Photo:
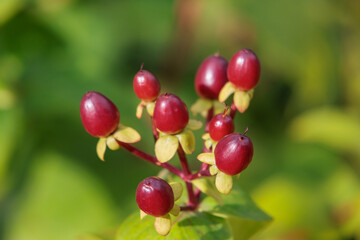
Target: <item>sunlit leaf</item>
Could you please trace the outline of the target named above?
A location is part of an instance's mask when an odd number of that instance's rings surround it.
[[[212,165],[216,164],[215,163],[215,157],[213,153],[202,153],[198,155],[197,158],[199,161]]]
[[[150,116],[152,117],[154,112],[155,102],[150,102],[152,103],[147,103],[146,108],[147,111]]]
[[[143,107],[144,107],[142,102],[140,102],[140,103],[137,107],[136,112],[136,116],[139,120],[141,118],[143,111]]]
[[[174,136],[170,135],[163,135],[156,141],[155,148],[155,153],[158,160],[163,163],[169,161],[175,154],[178,148],[179,142],[178,138]]]
[[[141,136],[140,135],[136,130],[130,127],[125,126],[120,124],[117,131],[113,134],[113,135],[118,141],[126,143],[133,143],[137,142],[141,140]]]
[[[192,130],[197,130],[201,128],[202,126],[202,122],[199,120],[190,119],[187,126],[189,128]]]
[[[185,129],[185,130],[175,136],[178,138],[181,145],[183,149],[186,154],[192,154],[195,149],[195,137],[192,131],[188,129]]]
[[[234,103],[239,112],[244,113],[247,109],[248,108],[250,103],[251,97],[249,93],[245,91],[236,91],[234,95]]]
[[[106,149],[106,138],[99,138],[96,148],[96,151],[99,158],[103,161],[104,161],[104,156]]]
[[[156,217],[155,219],[154,226],[156,231],[161,235],[166,236],[170,232],[171,228],[171,218],[169,214],[166,215],[161,217]]]
[[[200,98],[191,106],[191,110],[194,115],[197,115],[195,114],[200,113],[206,111],[212,107],[212,103],[211,100],[202,98]]]
[[[179,182],[172,182],[170,183],[169,183],[173,191],[174,195],[174,201],[178,200],[182,195],[183,191],[183,187],[181,183]]]
[[[219,95],[219,102],[223,103],[230,95],[234,93],[236,89],[235,88],[231,82],[227,82],[223,87],[220,92]]]
[[[219,171],[216,176],[215,183],[216,187],[218,190],[220,192],[226,195],[230,193],[232,189],[233,183],[233,181],[232,176],[226,174],[220,171]]]

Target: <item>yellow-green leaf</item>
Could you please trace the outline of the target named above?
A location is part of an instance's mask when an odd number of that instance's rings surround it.
[[[120,146],[117,142],[115,138],[112,136],[108,136],[110,137],[107,137],[106,143],[109,149],[113,150],[117,150],[121,147]]]
[[[156,217],[155,220],[155,224],[154,222],[155,229],[160,235],[165,236],[170,232],[171,228],[171,219],[169,214],[166,215],[161,217]]]
[[[195,149],[195,137],[192,131],[188,129],[183,130],[185,131],[180,132],[182,133],[176,135],[179,140],[180,143],[183,149],[186,154],[192,154]]]
[[[214,100],[213,103],[214,111],[214,115],[216,115],[224,112],[224,110],[226,106],[226,104],[224,103],[219,102],[218,100]],[[231,109],[227,110],[230,111],[230,110]]]
[[[202,135],[202,139],[205,140],[209,139],[210,137],[209,133],[206,133]]]
[[[198,160],[204,163],[211,164],[209,165],[214,165],[215,163],[215,157],[213,153],[202,153],[197,156],[197,158]]]
[[[234,95],[234,103],[239,112],[244,113],[248,107],[250,103],[251,97],[249,93],[245,91],[236,91]]]
[[[201,128],[202,126],[202,122],[200,120],[196,120],[193,119],[189,120],[187,127],[193,130],[197,130]]]
[[[208,178],[197,178],[199,179],[192,180],[192,183],[202,192],[212,197],[221,205],[222,203],[222,198],[219,192],[217,191],[216,190],[214,185],[210,179]]]
[[[155,102],[149,102],[151,103],[147,103],[146,107],[148,114],[152,117],[154,112]]]
[[[170,135],[162,135],[157,141],[155,145],[155,153],[158,160],[163,163],[169,161],[175,154],[178,148],[179,142],[178,138],[174,136]]]
[[[216,165],[213,165],[209,167],[209,171],[211,175],[214,175],[218,173],[219,171]]]
[[[219,95],[219,102],[223,103],[230,95],[234,93],[236,89],[235,88],[231,82],[227,82],[223,87],[220,92]]]
[[[141,137],[139,133],[134,129],[130,127],[125,126],[120,124],[117,131],[113,134],[114,137],[121,142],[128,143],[133,143],[137,142],[141,140]]]
[[[147,215],[144,211],[140,210],[140,219],[142,219]]]
[[[104,161],[104,156],[106,149],[106,138],[101,138],[103,137],[99,138],[96,148],[96,151],[99,158],[103,161]]]
[[[195,114],[200,113],[206,111],[212,107],[212,101],[208,99],[200,98],[191,106],[191,110],[194,115],[197,115]]]
[[[141,118],[143,111],[143,103],[142,102],[137,106],[136,112],[136,116],[139,120]]]
[[[176,204],[175,203],[172,209],[171,208],[170,214],[175,215],[173,216],[178,216],[180,212],[180,206],[179,206]]]
[[[170,185],[173,191],[174,195],[174,201],[177,201],[181,196],[183,192],[183,187],[181,183],[177,182],[174,182],[170,183]]]
[[[230,193],[232,189],[233,183],[233,181],[232,176],[226,174],[220,171],[219,171],[216,177],[215,183],[216,187],[220,193],[222,193],[226,195]]]

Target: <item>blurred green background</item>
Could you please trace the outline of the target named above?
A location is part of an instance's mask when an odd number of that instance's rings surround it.
[[[360,239],[360,1],[352,0],[337,1],[287,0],[270,1],[230,0],[126,1],[104,0],[0,0],[0,240],[50,240],[85,239],[87,233],[111,236],[124,218],[137,209],[134,196],[137,184],[146,177],[157,174],[159,169],[132,156],[125,151],[107,152],[105,164],[98,160],[95,151],[96,139],[87,134],[80,123],[79,102],[86,91],[95,90],[104,94],[116,103],[120,111],[122,123],[138,129],[144,139],[136,145],[153,154],[153,142],[148,118],[136,119],[135,110],[139,102],[132,90],[132,79],[143,61],[145,68],[157,75],[165,91],[177,93],[189,107],[197,98],[193,85],[196,69],[204,58],[218,51],[228,59],[241,48],[250,48],[256,52],[262,64],[262,75],[250,107],[246,113],[236,116],[237,131],[243,131],[247,125],[255,150],[253,162],[236,182],[244,188],[265,211],[274,217],[273,223],[253,239]],[[194,153],[192,165],[197,166]]]

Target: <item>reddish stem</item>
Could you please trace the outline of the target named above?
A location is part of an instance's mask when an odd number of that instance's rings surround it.
[[[186,156],[180,144],[177,150],[181,166],[185,174],[185,175],[182,179],[187,182],[185,182],[188,194],[188,201],[189,199],[188,205],[191,206],[197,207],[198,203],[197,199],[195,197],[192,183],[188,181],[185,180],[187,177],[192,175],[188,164]]]
[[[233,101],[231,105],[230,116],[233,120],[235,116],[235,115],[237,111],[237,109]]]
[[[153,135],[155,142],[156,142],[159,137],[159,133],[156,128],[153,118],[151,118],[152,123],[152,127]]]
[[[189,181],[199,178],[203,177],[207,177],[212,176],[209,171],[208,169],[204,169],[206,170],[201,170],[194,174],[189,174],[191,175],[184,176],[183,180],[185,181]]]
[[[117,140],[116,140],[119,145],[134,155],[147,161],[160,167],[162,167],[168,170],[174,174],[178,176],[183,179],[185,177],[184,172],[168,163],[161,163],[161,162],[157,160],[157,158],[142,151],[131,145],[127,143],[121,142]]]

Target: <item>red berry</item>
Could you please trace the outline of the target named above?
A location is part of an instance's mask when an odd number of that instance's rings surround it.
[[[173,191],[170,185],[165,181],[157,177],[149,177],[140,182],[136,191],[136,201],[140,209],[146,213],[153,216],[158,217],[163,216],[169,212],[173,208],[174,202],[174,196]]]
[[[161,89],[160,84],[156,77],[151,73],[149,71],[143,70],[141,69],[135,76],[133,80],[133,86],[136,96],[140,99],[146,101],[152,101],[156,99],[159,94]]]
[[[216,165],[220,171],[229,175],[235,175],[247,168],[252,159],[253,155],[253,145],[250,139],[245,135],[237,133],[233,133],[226,136],[222,139],[219,142],[216,146],[214,154],[215,154],[215,159]]]
[[[178,97],[172,94],[165,93],[160,96],[157,100],[155,105],[153,118],[156,128],[165,133],[169,134],[173,134],[177,133],[181,131],[185,128],[188,123],[189,119],[189,115],[188,110],[186,106],[182,100]]]
[[[204,98],[217,99],[220,92],[222,88],[228,80],[227,79],[227,67],[228,65],[227,60],[217,54],[215,56],[211,56],[207,58],[202,62],[197,71],[195,79],[195,87],[198,95]]]
[[[242,49],[234,55],[231,59],[227,70],[227,74],[229,81],[233,83],[236,87],[242,90],[249,90],[255,87],[259,81],[260,73],[260,63],[255,53],[248,49]]]
[[[234,124],[232,119],[229,115],[225,114],[217,114],[217,115],[213,117],[209,124],[209,133],[211,138],[216,141],[220,141],[223,137],[231,133],[233,133],[234,129]]]
[[[86,93],[83,97],[81,101],[80,108],[80,113],[82,122],[85,129],[88,133],[96,137],[103,137],[107,136],[117,129],[119,123],[120,117],[118,110],[114,103],[107,98],[103,95],[95,91],[91,91]]]

